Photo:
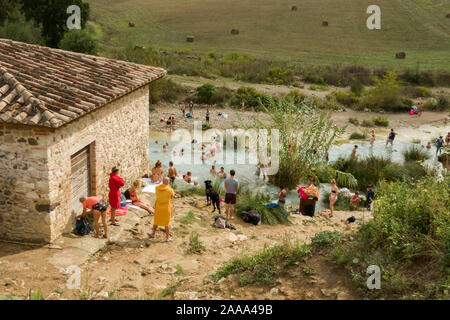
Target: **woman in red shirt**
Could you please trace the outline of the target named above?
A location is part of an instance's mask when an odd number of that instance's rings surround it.
[[[117,167],[113,167],[111,174],[110,172],[109,189],[110,189],[109,194],[109,201],[111,208],[111,225],[117,226],[119,225],[115,220],[115,215],[116,209],[119,209],[121,207],[120,202],[120,188],[124,186],[125,184],[125,180],[118,175],[119,174],[119,170]]]

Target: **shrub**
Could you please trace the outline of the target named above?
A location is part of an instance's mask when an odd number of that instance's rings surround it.
[[[393,162],[389,159],[381,157],[371,156],[364,159],[352,159],[340,158],[331,164],[334,169],[352,174],[357,180],[357,188],[364,191],[367,185],[375,185],[384,180],[392,182],[393,181],[398,181],[406,179],[416,179],[424,177],[426,173],[425,169],[420,164],[407,162],[403,165]]]
[[[350,139],[353,140],[364,140],[368,138],[368,136],[366,132],[361,133],[359,132],[354,132],[350,135]]]
[[[389,122],[387,118],[383,116],[377,116],[372,118],[372,122],[377,126],[387,127],[389,124]]]
[[[94,39],[89,32],[85,29],[86,30],[71,30],[66,33],[60,43],[59,48],[70,51],[94,55],[97,54],[98,47],[97,40]]]
[[[172,80],[167,78],[163,78],[155,81],[150,84],[150,103],[155,104],[161,102],[166,102],[173,103],[177,101],[181,97],[185,95],[189,91],[183,86],[178,84]]]
[[[317,233],[316,233],[314,237],[311,240],[312,244],[320,246],[326,246],[335,245],[341,242],[342,235],[343,234],[337,231],[322,231]]]
[[[187,251],[187,253],[195,254],[199,254],[206,250],[204,245],[199,238],[199,234],[196,232],[192,232],[190,236]]]
[[[362,123],[362,126],[365,127],[373,127],[374,125],[374,123],[372,119],[364,119]]]
[[[272,247],[266,247],[254,256],[246,256],[234,259],[229,263],[220,267],[213,276],[213,281],[217,283],[221,279],[233,274],[237,274],[239,283],[242,287],[249,284],[272,285],[276,283],[276,277],[278,273],[283,274],[288,266],[296,266],[306,258],[311,255],[311,250],[309,246],[305,244],[301,244],[297,241],[292,241],[286,238],[283,243]]]
[[[24,17],[20,14],[16,13],[13,17],[9,17],[9,18],[4,24],[0,24],[0,38],[9,39],[26,43],[44,45],[46,40],[41,36],[41,25],[36,26],[33,21],[26,21]]]
[[[281,67],[273,67],[269,69],[267,79],[266,77],[266,82],[272,84],[280,85],[292,83],[293,79],[293,71],[290,69],[285,69]]]
[[[211,129],[212,127],[210,123],[202,123],[202,130],[205,131]]]
[[[396,72],[388,72],[382,79],[376,78],[375,81],[375,87],[368,91],[361,101],[361,107],[373,110],[400,111],[405,112],[409,111],[413,101],[406,99],[403,95],[403,89],[401,83],[398,81]]]
[[[359,120],[357,118],[351,117],[349,119],[348,117],[348,122],[356,126],[360,125],[359,124]]]
[[[304,102],[306,98],[306,94],[303,93],[296,89],[291,91],[285,95],[288,99],[292,99],[294,103],[298,104]]]
[[[407,148],[402,151],[402,154],[406,162],[407,161],[422,161],[426,160],[430,158],[430,154],[424,149],[417,146],[418,145],[414,145]]]
[[[432,91],[427,88],[420,86],[409,86],[405,87],[404,91],[407,96],[413,98],[421,98],[419,97],[427,98],[432,96]]]
[[[334,91],[326,98],[331,97],[335,97],[336,101],[346,106],[351,107],[357,104],[357,102],[358,104],[360,99],[352,92],[338,91]]]
[[[436,98],[433,98],[426,102],[424,105],[425,110],[440,111],[448,111],[450,110],[450,106],[449,97],[442,93],[439,93]]]
[[[353,79],[352,82],[351,87],[351,91],[355,96],[360,97],[362,94],[364,90],[364,85],[357,79]]]
[[[212,100],[211,99],[215,94],[217,90],[215,86],[209,83],[204,84],[204,85],[197,87],[196,92],[197,96],[200,100],[200,101],[208,103]]]

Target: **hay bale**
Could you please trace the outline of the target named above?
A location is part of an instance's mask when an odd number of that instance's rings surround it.
[[[130,22],[128,23],[129,27],[135,27],[135,23],[134,22]]]
[[[399,59],[405,59],[406,57],[406,53],[404,52],[400,52],[396,53],[396,58]]]
[[[291,11],[297,11],[298,10],[297,6],[292,6],[291,9]]]
[[[194,36],[187,36],[186,39],[187,42],[194,42]]]
[[[450,18],[450,14],[449,12],[446,16],[446,18]]]
[[[323,21],[322,24],[322,26],[326,26],[324,27],[328,26],[329,26],[329,25],[328,21]]]
[[[231,32],[232,35],[238,35],[239,34],[239,30],[237,29],[232,29]]]

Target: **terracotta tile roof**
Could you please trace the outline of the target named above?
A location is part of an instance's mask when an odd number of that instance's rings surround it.
[[[57,128],[132,91],[157,79],[163,77],[167,72],[163,69],[100,57],[81,54],[8,40],[0,39],[0,122],[26,124]]]

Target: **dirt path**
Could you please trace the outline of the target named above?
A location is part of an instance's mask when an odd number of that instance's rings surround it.
[[[30,290],[34,293],[41,289],[44,298],[55,299],[91,299],[122,298],[128,299],[143,298],[160,298],[163,291],[172,291],[169,297],[178,299],[345,299],[359,298],[356,290],[348,277],[343,275],[336,267],[318,258],[313,258],[310,262],[315,271],[315,275],[305,276],[300,270],[294,271],[282,278],[277,286],[276,293],[270,291],[270,287],[251,287],[240,288],[235,278],[231,276],[217,284],[213,284],[209,275],[233,258],[256,253],[266,245],[270,246],[281,242],[285,236],[307,242],[319,231],[330,230],[349,232],[356,228],[356,224],[346,225],[345,220],[351,215],[362,219],[362,212],[336,212],[334,218],[327,218],[327,212],[318,213],[314,219],[308,217],[296,216],[291,217],[292,225],[258,226],[247,224],[237,218],[234,222],[237,230],[217,229],[211,226],[214,216],[200,197],[177,198],[174,201],[175,212],[172,224],[173,243],[164,243],[162,230],[158,232],[155,240],[149,240],[146,234],[151,228],[153,216],[145,216],[133,227],[81,266],[81,290],[69,290],[66,285],[69,274],[63,270],[59,270],[47,260],[50,248],[36,248],[2,243],[0,250],[0,294],[25,298]],[[206,249],[202,254],[186,253],[191,232],[197,232]],[[154,194],[142,194],[145,200],[153,203]],[[189,222],[185,217],[191,210],[196,218]],[[365,219],[371,219],[366,212]]]

